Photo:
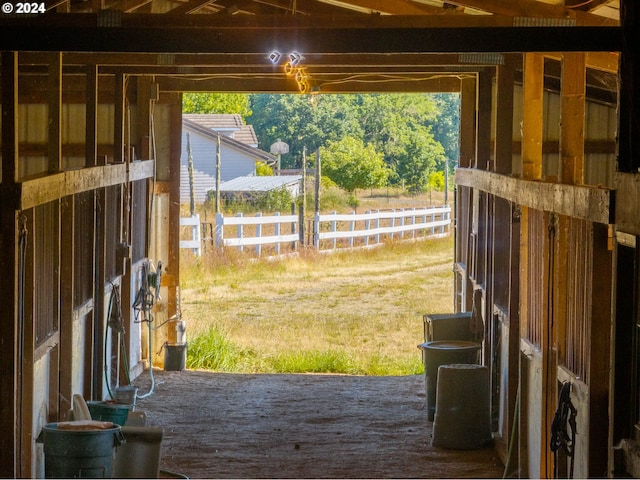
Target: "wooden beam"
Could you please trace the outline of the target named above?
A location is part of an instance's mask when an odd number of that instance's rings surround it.
[[[205,80],[186,78],[158,77],[161,92],[205,92],[209,91],[226,92],[246,92],[250,93],[263,92],[273,92],[299,94],[299,88],[292,79],[271,78],[217,78]],[[437,76],[433,79],[422,79],[409,77],[405,79],[399,78],[393,81],[378,77],[341,82],[337,81],[319,84],[319,91],[325,93],[347,93],[408,92],[456,92],[460,91],[461,79],[452,76],[448,78]]]
[[[543,130],[543,93],[544,71],[544,59],[541,55],[534,53],[526,53],[525,57],[523,79],[523,106],[522,137],[522,171],[524,179],[542,179],[542,152]]]
[[[129,178],[125,164],[119,164],[100,166],[78,170],[72,170],[25,181],[21,184],[22,188],[20,200],[17,204],[17,210],[24,210],[75,194],[113,185],[126,183],[127,179],[138,180],[153,177],[153,160],[148,160],[130,163]]]
[[[18,269],[18,222],[16,217],[18,188],[16,184],[18,161],[18,53],[3,51],[1,56],[0,90],[2,127],[2,179],[0,186],[0,249],[3,253],[0,257],[0,289],[3,293],[3,302],[4,308],[0,309],[0,373],[0,408],[3,412],[0,416],[0,429],[3,433],[0,437],[0,477],[22,478],[18,460],[21,419],[16,396],[19,392],[19,379],[17,369],[22,353],[17,345],[18,321],[18,285],[17,281]]]
[[[56,26],[41,22],[37,16],[26,25],[17,21],[0,21],[0,44],[6,50],[47,51],[193,53],[267,53],[274,48],[283,50],[294,49],[304,52],[329,53],[373,53],[474,52],[619,51],[622,47],[622,30],[617,27],[515,27],[511,28],[493,27],[484,28],[474,27],[405,28],[364,25],[360,28],[341,28],[330,26],[323,28],[278,27],[256,23],[250,27],[203,27],[189,31],[192,35],[185,35],[185,28],[193,28],[175,19],[181,26],[147,26],[156,23],[152,17],[142,15],[149,23],[145,25],[131,25],[127,15],[127,26],[116,27]],[[178,16],[183,19],[190,19],[195,16]],[[160,14],[160,18],[174,17]],[[89,17],[81,23],[90,22]]]
[[[584,184],[584,146],[586,83],[585,79],[586,69],[584,52],[573,52],[563,54],[562,71],[561,96],[560,155],[562,166],[562,183],[575,184]]]
[[[518,205],[571,217],[579,218],[596,223],[608,224],[613,223],[611,216],[613,212],[612,203],[613,191],[603,188],[584,186],[549,183],[515,178],[490,172],[466,168],[456,169],[455,180],[458,185],[479,189],[510,201]]]

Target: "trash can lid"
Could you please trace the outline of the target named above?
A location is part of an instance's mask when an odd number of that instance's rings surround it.
[[[418,348],[425,349],[434,349],[443,350],[454,349],[458,350],[475,349],[479,349],[481,345],[480,343],[468,341],[450,340],[442,340],[438,341],[432,341],[428,342],[418,345]]]

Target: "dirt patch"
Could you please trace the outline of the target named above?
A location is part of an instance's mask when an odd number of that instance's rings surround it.
[[[225,374],[194,371],[172,372],[154,371],[155,386],[153,395],[138,401],[138,409],[147,412],[147,424],[164,426],[161,468],[196,478],[500,478],[503,468],[492,448],[466,451],[438,449],[430,446],[432,424],[427,421],[423,376],[373,377],[326,375],[259,375]],[[135,381],[143,395],[150,385],[149,372],[145,373]]]

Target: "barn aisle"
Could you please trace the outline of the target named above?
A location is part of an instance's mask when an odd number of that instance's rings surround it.
[[[161,468],[193,478],[501,478],[503,466],[492,448],[467,451],[437,449],[430,446],[431,424],[426,419],[424,380],[422,376],[370,377],[327,375],[256,375],[222,374],[196,371],[168,372],[156,370],[154,394],[139,401],[136,409],[146,411],[148,425],[164,426],[164,435]],[[135,381],[143,395],[150,387],[150,373],[146,372]]]

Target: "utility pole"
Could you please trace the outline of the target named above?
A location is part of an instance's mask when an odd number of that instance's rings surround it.
[[[190,202],[190,216],[193,217],[195,212],[195,205],[194,182],[194,169],[192,153],[190,145],[190,135],[187,131],[187,143],[188,165],[189,186]]]
[[[220,133],[218,133],[217,140],[216,166],[216,175],[215,202],[215,210],[216,214],[221,213],[221,199],[220,195],[221,173],[221,140]]]
[[[302,184],[301,188],[302,196],[302,200],[300,205],[299,216],[300,220],[299,221],[300,226],[299,230],[300,232],[299,236],[301,245],[305,245],[305,224],[306,202],[306,145],[303,148],[301,164],[302,178]]]

